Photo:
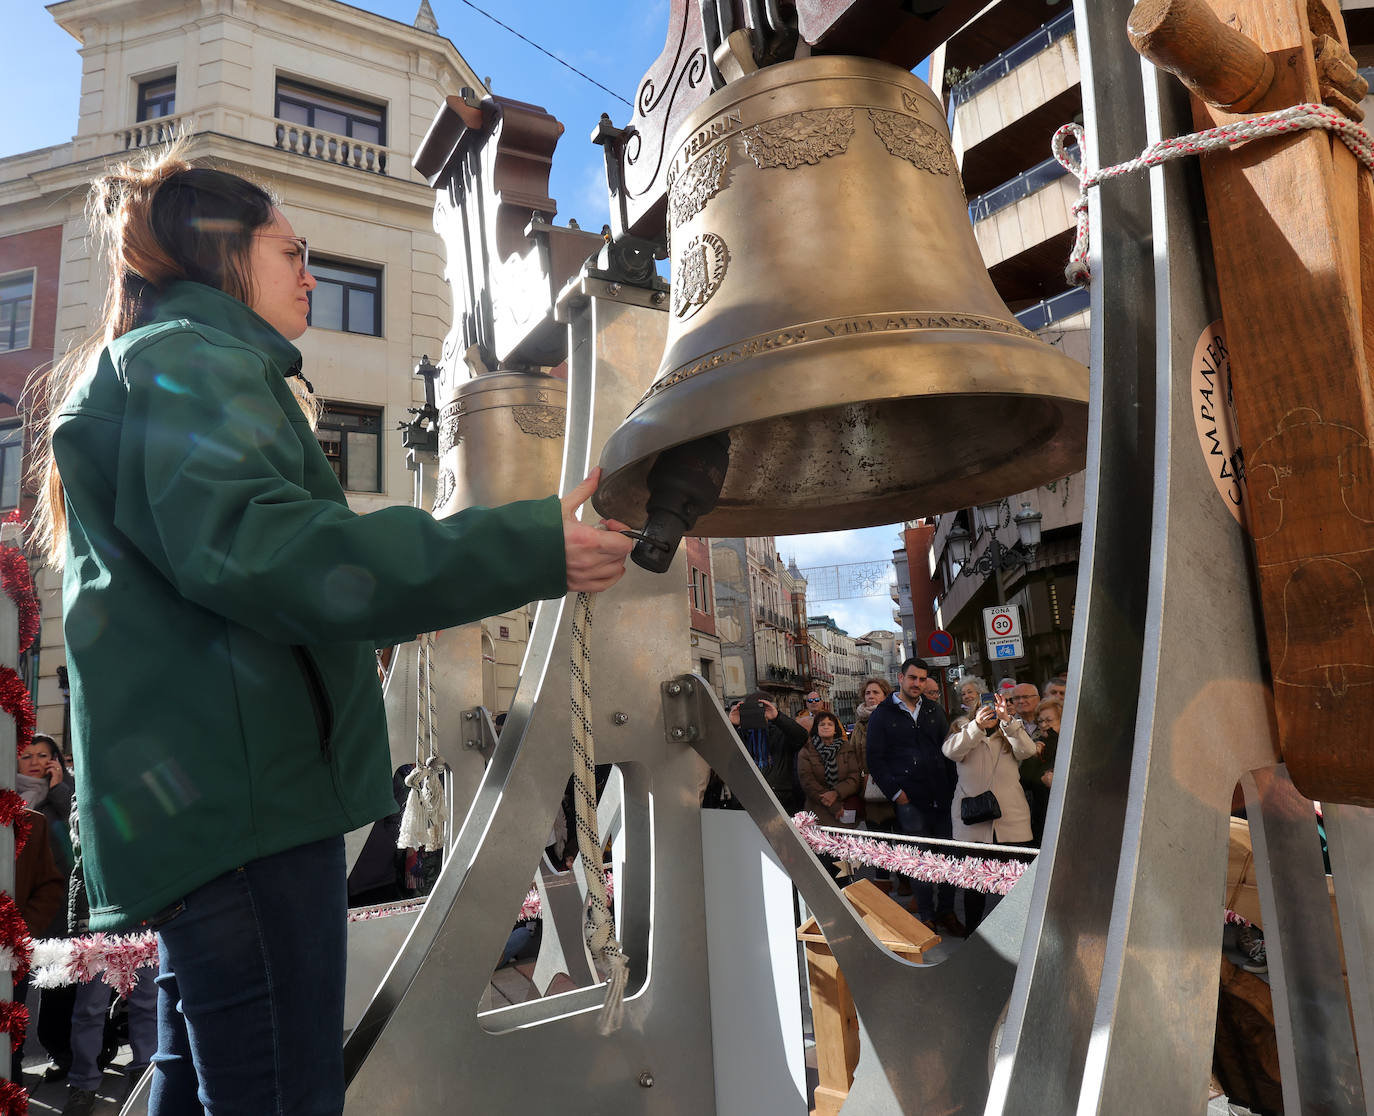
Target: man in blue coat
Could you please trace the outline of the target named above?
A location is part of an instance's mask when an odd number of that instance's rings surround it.
[[[948,732],[948,720],[941,706],[921,694],[929,669],[921,658],[909,658],[904,662],[898,691],[875,708],[869,719],[866,752],[868,768],[875,783],[894,804],[897,825],[904,834],[949,839],[952,835],[951,807],[957,779],[956,765],[945,757],[941,749]],[[954,890],[951,885],[914,882],[917,917],[933,928],[962,938],[967,932],[954,913]]]

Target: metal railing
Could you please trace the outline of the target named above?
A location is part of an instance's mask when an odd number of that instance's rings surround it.
[[[970,221],[975,224],[1037,191],[1069,173],[1055,158],[1051,156],[1011,179],[973,199],[968,208]],[[1071,146],[1068,151],[1076,155],[1078,150]]]
[[[1087,309],[1090,303],[1090,292],[1085,288],[1075,288],[1043,301],[1016,313],[1017,320],[1026,328],[1034,332],[1044,329],[1056,322]]]
[[[949,90],[949,123],[952,128],[954,110],[981,91],[1007,75],[1013,70],[1074,30],[1073,12],[1070,8],[1036,30],[981,67],[968,77],[951,86]]]

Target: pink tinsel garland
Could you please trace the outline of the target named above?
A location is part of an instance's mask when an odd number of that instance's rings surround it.
[[[41,988],[53,988],[90,981],[98,977],[122,995],[127,995],[137,982],[137,969],[158,966],[158,949],[155,935],[151,931],[129,935],[91,934],[69,939],[43,939],[33,944],[34,986]]]
[[[1026,870],[1026,863],[979,857],[953,857],[903,844],[890,844],[874,837],[832,834],[821,830],[814,814],[802,811],[791,819],[802,838],[813,850],[850,863],[884,869],[922,882],[951,884],[957,887],[1001,895],[1009,893]]]

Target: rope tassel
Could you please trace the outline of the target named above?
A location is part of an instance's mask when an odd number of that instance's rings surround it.
[[[592,957],[605,966],[607,973],[607,993],[598,1022],[599,1033],[607,1036],[620,1028],[624,1015],[624,995],[628,981],[628,960],[615,936],[608,897],[596,808],[595,767],[590,684],[590,631],[593,613],[593,597],[584,591],[576,596],[572,624],[571,685],[573,777],[579,855],[587,881],[589,905],[586,918],[585,940]]]

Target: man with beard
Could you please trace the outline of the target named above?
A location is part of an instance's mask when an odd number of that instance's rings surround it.
[[[904,661],[898,691],[875,708],[869,718],[866,752],[870,775],[893,805],[899,830],[909,835],[950,839],[952,832],[951,806],[957,779],[956,767],[940,750],[948,733],[948,719],[939,704],[925,697],[922,691],[928,672],[927,664],[917,657]],[[917,917],[933,928],[963,938],[967,932],[954,913],[954,888],[949,884],[936,885],[914,882]]]

